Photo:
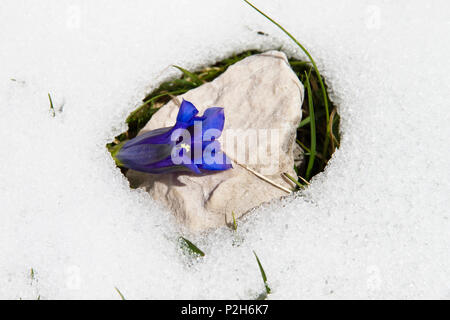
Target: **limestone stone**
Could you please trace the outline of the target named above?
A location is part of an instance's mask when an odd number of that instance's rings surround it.
[[[157,111],[140,133],[159,128],[172,126],[175,122],[180,103],[183,98],[193,103],[202,114],[205,109],[213,106],[225,108],[225,126],[220,141],[223,149],[233,160],[233,168],[226,171],[198,176],[183,173],[156,175],[128,170],[127,176],[132,186],[146,189],[154,199],[162,203],[171,210],[179,222],[193,232],[198,232],[232,223],[232,211],[237,218],[262,204],[286,196],[286,192],[261,179],[241,166],[236,161],[260,173],[288,189],[294,188],[292,182],[283,177],[282,173],[286,172],[294,177],[294,148],[297,128],[301,118],[301,108],[304,96],[303,86],[289,65],[284,53],[277,51],[271,51],[248,57],[231,66],[218,78],[172,100]],[[239,150],[245,150],[244,155]]]

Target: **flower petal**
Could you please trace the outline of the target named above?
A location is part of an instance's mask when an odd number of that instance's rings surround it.
[[[127,148],[123,148],[117,153],[116,158],[127,167],[132,169],[145,166],[156,163],[169,157],[171,153],[173,146],[169,144],[142,144],[136,145]]]
[[[126,143],[123,147],[125,149],[136,145],[145,144],[161,144],[170,143],[171,134],[175,129],[182,128],[186,128],[193,124],[194,119],[196,114],[198,114],[198,111],[193,104],[188,101],[183,100],[178,113],[177,118],[177,123],[172,127],[161,128],[149,131],[138,136],[132,139]]]
[[[200,169],[205,170],[226,170],[232,168],[231,161],[221,149],[219,141],[213,141],[206,145],[203,154],[203,162],[199,165]]]
[[[161,128],[149,131],[137,136],[130,140],[125,143],[122,149],[126,149],[137,145],[148,144],[161,144],[170,142],[171,131],[174,127],[164,127],[166,128]]]
[[[198,113],[199,112],[194,105],[190,102],[183,99],[183,100],[180,106],[176,121],[177,121],[177,125],[175,126],[179,126],[183,124],[188,126],[192,125],[194,118]]]
[[[202,170],[215,171],[221,171],[229,169],[233,167],[230,160],[225,154],[226,153],[221,152],[221,156],[223,157],[223,161],[221,161],[221,163],[214,162],[210,164],[205,163],[205,162],[197,166]]]
[[[212,107],[207,109],[206,109],[203,115],[204,119],[205,118],[202,122],[202,127],[203,135],[207,130],[211,129],[215,129],[219,131],[221,133],[224,127],[225,117],[223,108],[216,107]],[[221,135],[218,136],[214,138],[217,138]]]
[[[201,174],[201,171],[199,170],[199,166],[195,164],[191,163],[193,164],[185,164],[183,165],[191,171],[197,174]]]
[[[202,174],[198,166],[192,162],[188,154],[183,154],[181,158],[183,159],[182,163],[178,164],[174,163],[171,156],[167,157],[167,158],[154,163],[137,167],[133,167],[132,169],[145,172],[152,173],[158,173],[156,174],[165,173],[176,172],[189,171],[193,172],[197,174]]]
[[[226,170],[232,167],[230,161],[227,157],[221,150],[220,144],[216,139],[220,136],[224,126],[225,117],[223,108],[209,108],[204,112],[203,116],[197,117],[198,111],[192,103],[183,99],[177,117],[175,125],[172,127],[162,128],[150,131],[140,135],[124,144],[120,150],[115,154],[115,158],[123,166],[134,170],[157,174],[162,173],[189,171],[199,174],[204,170],[218,171],[219,170]],[[172,136],[179,129],[188,135],[181,140],[186,146],[182,147],[188,152],[182,154],[183,159],[182,163],[174,162],[172,155],[173,148],[176,148],[179,138],[174,140]],[[194,126],[197,122],[201,127],[201,129]],[[205,149],[209,149],[209,154],[205,154]],[[183,142],[187,137],[189,141]]]

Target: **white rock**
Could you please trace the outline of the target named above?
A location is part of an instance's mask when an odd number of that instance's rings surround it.
[[[282,177],[282,173],[287,172],[294,177],[294,149],[297,127],[301,119],[301,110],[304,88],[290,67],[284,52],[271,51],[249,57],[229,67],[227,71],[213,81],[205,84],[182,95],[163,106],[152,118],[140,133],[162,127],[172,126],[175,122],[179,107],[179,102],[183,98],[193,103],[202,114],[209,106],[223,107],[225,111],[225,127],[220,139],[223,149],[230,158],[235,159],[283,186],[292,190],[292,182]],[[188,174],[173,174],[155,175],[128,170],[127,176],[132,186],[145,188],[154,198],[168,207],[174,214],[178,221],[194,232],[198,232],[232,223],[232,211],[237,218],[265,202],[282,197],[287,193],[262,180],[239,165],[233,162],[233,169],[221,172],[200,176]],[[258,138],[258,145],[252,146],[247,161],[237,156],[231,138],[237,128],[251,134],[264,134]],[[256,163],[250,161],[251,156],[266,153],[271,164],[262,163],[262,157],[258,158]],[[269,148],[259,139],[267,133],[267,141],[279,134],[275,144],[271,143]],[[241,133],[237,143],[241,145],[244,141]]]

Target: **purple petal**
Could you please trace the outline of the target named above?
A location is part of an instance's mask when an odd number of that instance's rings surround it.
[[[173,127],[161,128],[147,132],[125,143],[122,148],[116,155],[117,160],[122,163],[125,167],[139,171],[154,173],[163,173],[185,171],[189,170],[197,174],[201,174],[201,170],[209,170],[213,171],[226,170],[232,167],[230,161],[227,157],[220,149],[220,144],[216,139],[220,136],[224,126],[225,117],[223,108],[208,108],[201,117],[197,117],[198,111],[190,101],[183,100],[177,116],[177,122]],[[184,158],[181,164],[176,164],[172,158],[172,151],[175,146],[176,141],[172,141],[172,136],[176,129],[184,129],[189,131],[191,139],[190,143],[192,149],[186,154],[182,154]],[[202,128],[195,129],[193,124],[198,122],[201,123]],[[205,154],[205,148],[210,147],[210,154]],[[193,158],[198,154],[202,156],[198,159]],[[212,141],[203,141],[205,138]]]
[[[222,163],[217,163],[215,162],[211,164],[203,163],[197,166],[202,170],[215,171],[221,171],[229,169],[233,167],[230,160],[229,159],[223,152],[222,154],[224,159],[220,162]]]
[[[205,170],[215,170],[213,171],[222,170],[226,170],[232,167],[230,159],[226,155],[221,149],[220,143],[218,141],[214,141],[206,145],[203,154],[203,162],[199,165],[200,169]]]
[[[180,106],[176,121],[177,121],[177,126],[183,125],[183,124],[188,126],[192,125],[194,118],[198,113],[199,112],[194,105],[190,102],[183,99],[183,100]]]
[[[161,128],[149,131],[142,134],[130,140],[125,143],[122,149],[126,149],[137,145],[148,144],[155,144],[169,143],[171,134],[172,127],[168,127],[164,128]]]
[[[214,129],[221,133],[223,129],[225,120],[224,109],[222,108],[217,107],[213,107],[205,110],[203,117],[205,118],[202,122],[202,127],[203,135],[207,130],[211,129]],[[220,136],[220,133],[219,135],[214,138],[217,138]]]
[[[171,155],[172,145],[168,144],[141,144],[126,148],[122,148],[117,154],[116,157],[121,163],[127,167],[132,169],[145,166],[156,163],[167,158]]]

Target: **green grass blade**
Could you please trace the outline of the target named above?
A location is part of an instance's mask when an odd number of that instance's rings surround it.
[[[190,241],[187,239],[183,237],[180,237],[180,238],[185,246],[190,252],[201,256],[205,256],[205,253],[201,250],[195,245]]]
[[[171,91],[160,94],[155,96],[150,99],[146,100],[139,108],[130,114],[129,118],[131,119],[133,115],[140,111],[140,108],[144,107],[150,103],[162,97],[169,95],[177,95],[182,94],[188,91],[188,89],[181,89],[179,90]],[[129,120],[127,119],[127,121],[131,121]]]
[[[119,289],[116,287],[115,288],[115,289],[120,296],[122,300],[126,300],[126,299]]]
[[[308,61],[289,61],[289,64],[292,66],[299,66],[304,67],[309,65],[311,63]]]
[[[306,180],[309,180],[314,163],[315,159],[316,151],[316,133],[315,120],[312,93],[311,87],[309,81],[309,77],[307,73],[305,71],[306,79],[306,83],[308,99],[309,110],[311,122],[310,124],[311,136],[311,143],[310,154],[307,168],[305,176]]]
[[[298,129],[299,129],[309,124],[311,120],[309,116],[305,118],[300,122],[300,123],[298,127]],[[324,112],[320,110],[314,115],[316,116],[316,120],[323,116],[324,114]]]
[[[310,149],[301,142],[300,140],[296,139],[296,141],[306,152],[311,153]]]
[[[56,114],[53,103],[50,93],[48,93],[48,96],[50,104],[50,109],[52,112],[52,116],[55,117],[56,115]]]
[[[321,76],[316,64],[314,60],[310,54],[302,44],[285,29],[282,26],[260,10],[247,0],[244,0],[245,2],[258,12],[275,25],[280,29],[298,45],[301,49],[307,56],[311,62],[313,66],[315,72],[318,78],[322,93],[324,101],[324,106],[325,108],[327,133],[325,138],[324,149],[323,154],[327,154],[330,133],[329,130],[329,106],[327,92]]]
[[[303,189],[304,187],[303,185],[298,182],[298,180],[297,180],[293,177],[287,173],[283,173],[286,177],[296,184],[298,187]]]
[[[267,277],[262,265],[255,251],[253,251],[254,254],[258,264],[265,287],[267,295],[271,293],[271,290],[267,283]]]
[[[234,211],[232,211],[233,224],[233,228],[236,232],[237,228],[237,222],[235,216]]]
[[[298,129],[299,129],[305,126],[310,123],[311,120],[309,116],[307,117],[301,121],[298,127]]]
[[[196,74],[195,74],[181,67],[174,65],[172,66],[180,70],[186,77],[190,78],[193,83],[198,86],[204,83],[203,82]]]

